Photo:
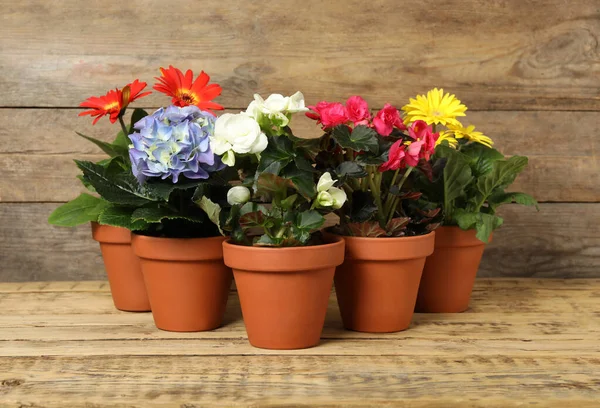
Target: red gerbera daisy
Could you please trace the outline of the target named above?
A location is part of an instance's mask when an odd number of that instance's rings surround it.
[[[140,82],[136,79],[135,81],[127,85],[121,90],[119,89],[111,90],[104,96],[98,97],[92,96],[80,104],[80,107],[89,108],[92,110],[81,112],[78,116],[90,115],[95,117],[93,124],[96,124],[99,119],[108,114],[112,124],[116,122],[122,110],[126,108],[129,104],[135,100],[151,94],[152,92],[139,93],[148,85],[144,82]]]
[[[184,76],[181,70],[170,65],[168,69],[160,68],[162,77],[155,77],[159,82],[152,87],[158,91],[173,97],[172,102],[175,106],[184,107],[182,106],[194,105],[203,110],[224,110],[223,106],[210,101],[221,94],[222,90],[221,86],[217,84],[208,84],[210,77],[203,70],[199,75],[194,82],[193,77],[193,71],[187,70]]]

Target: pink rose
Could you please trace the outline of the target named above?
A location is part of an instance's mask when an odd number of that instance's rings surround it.
[[[401,130],[406,130],[406,127],[400,117],[399,111],[392,105],[385,103],[384,108],[379,111],[373,120],[373,123],[377,132],[383,136],[389,136],[392,132],[393,128],[395,127]]]
[[[407,165],[413,167],[417,166],[422,155],[422,150],[425,143],[422,139],[419,141],[413,142],[408,146],[405,160]]]
[[[317,123],[321,123],[323,129],[332,128],[338,125],[346,123],[348,120],[345,107],[340,103],[330,103],[323,101],[314,106],[307,107],[316,113],[305,113],[309,118],[317,120]]]
[[[435,149],[435,143],[439,137],[439,133],[433,133],[432,127],[425,122],[421,120],[416,120],[411,126],[408,130],[409,136],[415,140],[416,142],[423,141],[423,145],[420,156],[426,160],[429,160]]]
[[[388,161],[382,164],[379,168],[379,172],[384,172],[390,170],[396,170],[405,166],[404,160],[406,156],[405,147],[402,143],[402,140],[397,140],[390,148]]]
[[[363,98],[359,96],[351,96],[346,102],[346,111],[348,120],[353,122],[355,126],[362,125],[367,125],[371,117],[368,106],[367,102]]]

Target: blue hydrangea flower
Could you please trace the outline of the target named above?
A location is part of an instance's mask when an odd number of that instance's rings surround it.
[[[172,182],[176,183],[181,175],[191,179],[205,179],[209,177],[209,173],[217,171],[224,167],[219,157],[212,153],[209,142],[209,138],[214,132],[215,117],[210,113],[201,110],[195,106],[178,107],[170,106],[166,109],[161,108],[152,114],[138,121],[134,126],[136,132],[128,136],[132,143],[129,150],[133,173],[141,184],[149,177],[160,177],[164,180],[172,176]]]

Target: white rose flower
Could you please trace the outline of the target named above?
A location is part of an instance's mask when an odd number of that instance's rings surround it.
[[[235,165],[235,153],[242,154],[256,154],[262,152],[267,146],[268,141],[266,136],[261,130],[259,125],[255,119],[245,114],[232,114],[226,113],[217,118],[215,124],[214,135],[210,137],[210,143],[213,153],[219,155],[224,163],[230,166]]]
[[[339,188],[333,187],[335,180],[333,180],[330,173],[326,171],[320,178],[317,185],[317,190],[318,194],[316,200],[318,207],[331,207],[334,209],[340,209],[344,204],[347,199],[345,191]]]
[[[231,205],[236,205],[243,204],[249,201],[251,195],[250,191],[247,187],[243,186],[235,186],[228,190],[227,197],[227,202]]]
[[[299,91],[296,92],[296,93],[289,97],[289,99],[287,107],[287,111],[291,113],[304,112],[309,110],[305,106],[305,102],[303,94]]]

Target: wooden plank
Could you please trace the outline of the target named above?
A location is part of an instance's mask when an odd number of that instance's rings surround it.
[[[473,299],[486,305],[463,314],[416,314],[416,323],[408,331],[385,335],[369,335],[341,330],[339,315],[332,316],[336,302],[332,296],[322,343],[313,349],[285,351],[255,349],[248,344],[239,311],[228,310],[230,322],[216,331],[197,333],[168,333],[151,327],[150,314],[115,312],[111,305],[106,285],[101,282],[75,283],[24,283],[2,284],[0,294],[14,296],[10,303],[0,296],[0,310],[7,312],[0,317],[0,407],[77,407],[102,406],[117,407],[308,406],[507,407],[541,404],[552,407],[595,407],[600,396],[600,345],[597,340],[600,329],[600,319],[592,305],[600,291],[600,280],[482,279],[477,284]],[[46,306],[47,312],[42,316],[23,308],[21,317],[14,313],[18,304]],[[92,305],[94,310],[81,314],[86,305]],[[68,285],[72,285],[75,297],[69,297]],[[588,307],[578,309],[570,306],[584,304]],[[97,299],[105,294],[104,304]]]
[[[600,160],[595,149],[594,138],[600,125],[600,112],[564,112],[560,114],[553,112],[471,112],[468,123],[474,123],[494,139],[498,148],[508,155],[519,154],[530,156],[530,164],[511,189],[517,191],[527,191],[541,201],[586,202],[600,202]],[[0,172],[4,175],[0,180],[0,201],[17,202],[33,201],[40,202],[56,202],[67,201],[82,191],[79,181],[74,177],[79,172],[71,159],[99,160],[103,153],[92,144],[74,134],[76,130],[107,141],[113,138],[117,129],[106,120],[92,127],[87,117],[83,119],[76,116],[78,111],[74,109],[0,109],[0,122],[5,124],[0,130],[0,138],[7,141],[0,146]],[[294,118],[296,134],[305,137],[316,137],[320,135],[319,129],[314,122],[300,115]],[[14,134],[22,135],[17,139]]]
[[[0,371],[5,379],[2,399],[8,406],[37,407],[42,400],[45,408],[64,408],[66,400],[71,408],[83,408],[91,405],[106,407],[190,407],[241,406],[266,407],[297,406],[332,407],[360,407],[401,406],[418,408],[469,407],[501,408],[541,404],[546,407],[595,407],[599,396],[598,373],[600,362],[598,358],[586,356],[574,357],[515,356],[507,355],[485,356],[432,356],[426,354],[409,358],[398,356],[364,356],[359,358],[346,356],[173,356],[91,357],[0,358]]]
[[[480,277],[502,276],[517,277],[600,278],[600,238],[597,233],[600,228],[600,204],[541,204],[541,211],[519,206],[505,207],[501,212],[505,219],[504,225],[495,233],[493,241],[486,250],[479,272]],[[3,203],[0,207],[0,260],[0,281],[91,280],[105,279],[98,243],[92,241],[89,225],[73,228],[64,228],[47,225],[46,218],[58,204],[33,203],[29,204]]]
[[[169,20],[164,20],[164,11],[141,0],[126,2],[110,0],[92,4],[69,0],[50,6],[44,0],[26,0],[18,2],[2,1],[3,23],[0,29],[2,106],[73,106],[90,95],[97,95],[137,78],[151,82],[159,66],[168,64],[208,71],[225,89],[219,101],[229,107],[243,107],[252,93],[291,92],[301,88],[310,100],[344,98],[351,94],[362,94],[375,106],[382,106],[385,101],[401,99],[440,85],[457,93],[473,109],[523,109],[600,110],[599,64],[595,47],[600,27],[596,0],[580,0],[565,8],[563,0],[493,3],[483,0],[425,1],[413,8],[411,3],[375,0],[366,8],[360,0],[353,0],[343,4],[308,1],[299,6],[295,1],[226,3],[213,0],[203,2],[201,7],[191,0],[182,1],[180,7],[169,10]],[[166,99],[155,95],[146,100],[146,104],[157,105]],[[433,18],[423,10],[436,10]],[[169,21],[178,21],[175,29]]]
[[[528,279],[513,279],[497,286],[497,279],[481,278],[476,281],[469,312],[476,314],[480,313],[511,314],[513,309],[518,309],[520,314],[533,313],[555,313],[558,306],[565,313],[574,313],[584,309],[591,313],[600,311],[600,305],[595,304],[600,293],[600,281],[596,279],[574,280],[555,279],[550,280]],[[57,317],[48,321],[66,323],[60,316],[87,315],[91,314],[100,315],[93,324],[105,324],[112,321],[114,315],[122,316],[123,324],[145,324],[151,322],[151,315],[142,313],[138,314],[124,313],[115,309],[112,303],[108,285],[104,282],[87,282],[84,287],[89,286],[90,290],[64,290],[65,285],[73,285],[73,282],[53,282],[47,288],[58,287],[57,291],[46,289],[42,291],[26,290],[0,291],[0,309],[6,313],[6,318],[0,318],[0,322],[5,322],[12,327],[18,323],[18,318],[11,318],[12,315],[28,315],[27,319],[45,319],[49,314]],[[240,310],[238,298],[234,292],[228,305],[226,321],[230,323],[239,320]],[[335,322],[338,318],[335,302],[331,299],[328,317],[330,322]],[[34,283],[4,283],[5,287],[23,288],[29,285],[39,287]],[[461,318],[456,322],[461,322],[465,319],[473,319],[466,314],[454,315]],[[430,322],[430,315],[423,315],[423,322]],[[27,296],[28,301],[24,304],[19,300]],[[35,323],[44,328],[45,324]],[[98,290],[91,289],[98,286]]]

